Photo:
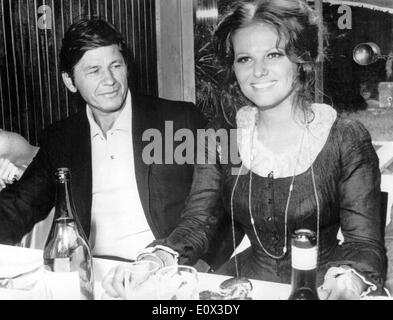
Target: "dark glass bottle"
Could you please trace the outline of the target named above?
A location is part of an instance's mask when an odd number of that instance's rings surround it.
[[[292,236],[291,245],[292,269],[292,276],[291,283],[292,289],[288,300],[319,300],[316,286],[317,264],[317,259],[318,253],[315,233],[313,231],[306,229],[299,229],[294,232]]]
[[[56,197],[54,218],[52,224],[44,249],[44,264],[45,280],[52,299],[94,299],[94,283],[91,252],[88,243],[87,239],[79,222],[73,203],[71,188],[71,174],[69,168],[58,168],[55,173],[56,179]]]

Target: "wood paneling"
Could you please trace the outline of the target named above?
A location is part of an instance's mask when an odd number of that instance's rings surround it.
[[[71,23],[84,16],[100,16],[112,23],[122,32],[135,58],[137,68],[138,90],[143,93],[157,95],[157,72],[155,12],[155,0],[0,0],[0,126],[4,129],[20,133],[33,144],[37,144],[42,129],[57,120],[63,119],[77,110],[77,97],[66,90],[62,82],[58,66],[58,56],[61,46],[61,41],[65,32]],[[43,15],[38,10],[43,4],[51,7],[51,29],[41,28],[40,19]]]
[[[159,96],[167,99],[182,100],[195,102],[195,68],[194,61],[193,0],[161,0],[156,4],[157,24],[157,35],[158,45],[157,52],[158,78]]]

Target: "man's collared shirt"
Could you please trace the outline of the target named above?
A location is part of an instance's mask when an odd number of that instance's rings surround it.
[[[148,245],[154,238],[146,219],[138,193],[135,174],[132,135],[132,116],[131,95],[128,91],[125,105],[111,129],[107,131],[105,138],[100,128],[95,121],[90,107],[86,105],[86,110],[91,132],[92,168],[92,213],[90,242],[93,255],[105,255],[116,256],[128,259],[135,259],[138,252]]]

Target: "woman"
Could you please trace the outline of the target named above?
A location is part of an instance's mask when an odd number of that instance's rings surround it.
[[[367,131],[359,122],[341,119],[332,107],[312,102],[315,65],[318,57],[318,20],[313,10],[300,0],[267,0],[250,2],[240,1],[220,22],[215,32],[218,57],[237,84],[248,105],[239,109],[236,116],[237,144],[242,164],[196,164],[193,184],[181,222],[169,237],[154,243],[172,248],[179,253],[179,264],[191,264],[206,251],[220,218],[215,212],[221,201],[233,221],[233,229],[240,227],[250,239],[251,247],[237,255],[219,269],[216,273],[287,283],[291,280],[290,234],[296,229],[307,228],[316,232],[319,246],[318,284],[324,283],[319,292],[321,299],[354,299],[373,290],[379,293],[382,287],[385,257],[381,233],[379,212],[380,176],[377,157]],[[340,247],[336,237],[340,226],[344,237],[344,242]],[[226,128],[227,124],[222,123],[218,128]],[[223,143],[217,151],[223,150]]]
[[[30,162],[38,151],[38,147],[30,145],[27,140],[17,133],[6,131],[0,129],[0,190],[6,187],[6,184],[10,184],[19,179]]]

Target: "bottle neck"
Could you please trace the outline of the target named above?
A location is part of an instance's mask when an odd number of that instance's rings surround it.
[[[66,177],[61,177],[56,180],[56,199],[55,206],[54,223],[68,223],[74,222],[77,231],[88,244],[88,240],[76,213],[73,200],[72,193],[71,184],[71,180],[68,176]]]
[[[317,269],[309,270],[304,270],[292,269],[292,273],[291,284],[293,289],[302,288],[309,288],[316,291],[316,281]]]
[[[73,210],[72,205],[73,201],[72,197],[70,179],[63,179],[56,182],[56,191],[55,214],[55,219],[63,218],[67,218],[74,219]]]

